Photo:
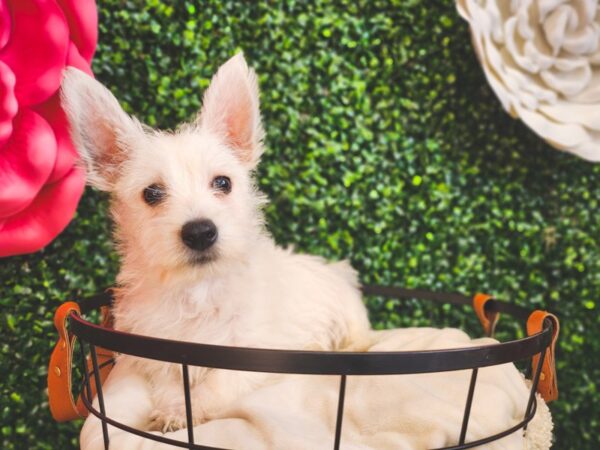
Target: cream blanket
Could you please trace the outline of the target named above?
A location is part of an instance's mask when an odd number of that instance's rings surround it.
[[[458,441],[471,371],[458,371],[432,374],[380,376],[352,376],[347,379],[345,408],[341,445],[344,450],[390,449],[399,450],[422,450],[455,445]],[[340,378],[335,376],[283,375],[274,378],[272,383],[243,397],[216,419],[195,427],[196,442],[203,445],[242,450],[316,450],[333,448],[334,434]],[[485,437],[506,429],[522,420],[528,397],[528,383],[512,364],[483,368],[479,371],[467,436],[467,442]],[[487,338],[471,340],[464,332],[454,329],[409,328],[374,332],[370,351],[401,351],[467,347],[497,342]],[[520,430],[500,440],[481,447],[492,450],[541,450],[550,448],[552,424],[550,413],[542,400],[538,398],[538,410],[524,437]],[[120,435],[118,450],[169,450],[173,447],[131,435],[127,437]],[[187,441],[187,430],[166,433],[171,438]]]

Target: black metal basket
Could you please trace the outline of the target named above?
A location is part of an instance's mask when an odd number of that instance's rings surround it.
[[[108,424],[131,433],[176,447],[198,450],[224,450],[195,443],[190,396],[188,366],[197,366],[211,368],[272,373],[320,375],[339,375],[340,383],[335,434],[332,438],[332,447],[336,450],[340,449],[346,381],[347,376],[410,374],[428,373],[471,369],[471,378],[465,405],[459,441],[456,445],[435,450],[458,450],[480,446],[502,438],[521,429],[525,430],[536,413],[535,397],[546,352],[552,342],[554,323],[546,319],[541,332],[521,339],[490,345],[446,350],[360,353],[354,352],[292,351],[221,346],[174,341],[125,333],[96,325],[71,312],[69,319],[71,332],[80,340],[81,360],[84,376],[81,398],[88,411],[101,420],[105,449],[109,449]],[[101,383],[97,383],[98,411],[92,404],[93,397],[90,379],[99,380],[100,367],[95,346],[124,354],[182,365],[186,410],[188,442],[179,441],[130,427],[114,420],[106,415]],[[479,368],[531,359],[536,355],[540,356],[533,370],[532,384],[523,420],[510,428],[485,438],[470,442],[465,442],[475,387]],[[430,291],[366,285],[363,289],[364,294],[403,299],[417,299],[471,306],[472,298],[459,294],[438,293]],[[531,312],[520,306],[491,299],[485,306],[486,313],[504,313],[525,322]],[[78,303],[83,314],[111,304],[112,296],[109,291]],[[92,370],[88,370],[85,347],[89,347]]]

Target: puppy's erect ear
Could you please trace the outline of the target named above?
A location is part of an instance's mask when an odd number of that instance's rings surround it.
[[[86,167],[88,183],[102,190],[110,191],[115,181],[118,177],[120,166],[128,157],[129,143],[143,135],[143,131],[140,124],[125,113],[114,96],[107,89],[94,79],[83,72],[74,68],[70,67],[65,70],[61,91],[61,101],[70,123],[72,140]]]
[[[200,126],[218,134],[235,152],[240,161],[249,166],[253,167],[258,161],[262,152],[262,144],[263,132],[260,115],[259,104],[259,94],[257,78],[253,70],[249,69],[242,53],[238,53],[221,66],[212,79],[210,85],[203,98],[203,105],[198,120]]]

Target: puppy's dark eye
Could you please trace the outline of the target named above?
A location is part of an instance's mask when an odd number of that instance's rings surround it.
[[[143,196],[144,200],[147,204],[152,206],[157,204],[163,200],[166,195],[165,189],[163,185],[157,184],[152,184],[145,188],[143,192]]]
[[[227,194],[231,192],[232,187],[230,178],[225,176],[218,176],[213,179],[212,184],[212,188],[222,193]]]

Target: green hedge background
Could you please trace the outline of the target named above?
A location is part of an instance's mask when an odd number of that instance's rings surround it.
[[[556,429],[556,449],[600,449],[597,381],[600,377],[599,336],[600,250],[598,244],[600,217],[598,209],[600,167],[550,148],[521,123],[507,116],[487,84],[471,46],[467,25],[457,15],[452,1],[384,0],[252,2],[219,1],[99,0],[100,40],[94,66],[96,76],[112,90],[127,109],[152,126],[171,127],[194,114],[214,69],[241,48],[260,76],[267,149],[257,177],[272,203],[266,208],[271,230],[278,242],[334,259],[349,257],[366,281],[461,292],[487,291],[520,304],[554,310],[562,319],[558,367],[561,399],[552,405]],[[112,249],[106,197],[88,189],[70,226],[55,242],[37,254],[0,260],[0,327],[0,403],[1,449],[76,449],[79,423],[55,424],[48,411],[45,388],[46,365],[55,337],[51,319],[54,309],[65,299],[92,293],[113,282],[118,263]],[[432,319],[478,331],[469,315],[413,305],[407,310],[394,311],[395,303],[374,299],[369,303],[376,327],[428,323]]]

